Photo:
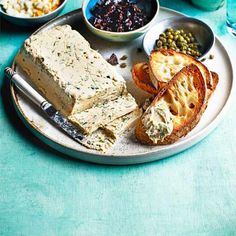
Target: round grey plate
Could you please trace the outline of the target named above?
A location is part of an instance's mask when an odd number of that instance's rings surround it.
[[[114,147],[105,154],[95,151],[87,149],[74,141],[63,133],[49,122],[41,111],[18,91],[13,85],[11,88],[11,92],[14,102],[16,110],[24,123],[36,136],[50,146],[61,152],[73,157],[87,161],[104,164],[122,165],[148,162],[164,158],[180,152],[190,147],[198,142],[208,135],[217,125],[223,117],[228,106],[233,84],[233,72],[230,59],[225,49],[218,38],[211,52],[215,55],[214,60],[208,60],[204,63],[209,67],[209,69],[218,73],[220,80],[217,88],[210,100],[208,107],[199,123],[188,135],[177,142],[171,145],[150,147],[139,143],[135,138],[133,130],[127,133],[118,141]],[[119,58],[126,54],[129,57],[125,62],[128,66],[122,69],[118,64],[116,67],[117,71],[126,79],[128,89],[140,104],[148,95],[136,87],[132,80],[130,71],[133,64],[138,62],[142,62],[148,60],[144,53],[137,49],[142,48],[142,37],[135,40],[129,43],[112,43],[99,38],[88,32],[83,22],[82,17],[81,10],[76,10],[53,20],[40,28],[36,33],[43,30],[49,29],[57,25],[69,24],[74,29],[80,32],[91,44],[92,48],[97,49],[106,58],[110,57],[111,53],[115,53]],[[161,8],[157,21],[170,17],[181,15],[180,13],[164,8]],[[17,65],[13,65],[14,69],[26,79],[27,78]]]

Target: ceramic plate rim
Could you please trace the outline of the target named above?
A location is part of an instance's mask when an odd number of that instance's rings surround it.
[[[218,124],[224,116],[229,106],[230,101],[232,96],[232,92],[234,88],[234,70],[232,65],[232,61],[230,56],[227,52],[223,44],[216,35],[216,41],[219,41],[221,46],[226,53],[227,58],[228,57],[232,71],[231,86],[226,99],[221,109],[210,123],[193,135],[184,140],[178,142],[168,146],[164,147],[160,150],[151,150],[136,154],[136,153],[127,155],[119,153],[120,154],[109,154],[96,152],[96,153],[89,149],[85,151],[81,150],[77,150],[67,146],[53,139],[44,133],[35,126],[33,122],[30,122],[25,114],[22,110],[17,99],[15,87],[11,83],[10,89],[14,106],[18,114],[25,125],[29,128],[28,125],[34,129],[32,132],[41,140],[48,145],[52,146],[44,141],[45,138],[58,145],[75,152],[79,154],[86,154],[94,156],[101,158],[110,157],[108,158],[123,159],[121,158],[129,159],[148,156],[149,155],[164,153],[167,151],[172,151],[172,154],[163,156],[155,159],[155,160],[164,158],[180,152],[192,146],[200,141],[206,137]],[[33,34],[37,33],[53,23],[72,15],[81,11],[81,8],[70,12],[66,14],[58,17],[48,22],[38,29]],[[160,7],[160,11],[162,10],[182,16],[187,16],[170,8]],[[131,164],[147,162],[151,160],[147,160],[137,161]],[[12,65],[13,70],[15,67],[15,58]],[[75,158],[80,159],[86,160],[86,159],[69,155]],[[101,160],[100,164],[101,163],[111,164],[105,161]],[[94,162],[99,163],[96,159]],[[61,152],[66,154],[64,151],[59,151]],[[35,133],[36,130],[38,134]],[[123,164],[122,162],[118,164]],[[187,144],[192,143],[189,145]],[[180,151],[173,151],[178,150]]]

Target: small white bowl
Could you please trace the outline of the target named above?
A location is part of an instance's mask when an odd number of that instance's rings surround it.
[[[182,29],[193,34],[197,41],[200,45],[199,49],[202,55],[197,59],[201,59],[204,57],[209,53],[215,42],[215,39],[214,34],[212,30],[208,25],[201,21],[197,19],[189,17],[181,16],[176,16],[178,17],[174,17],[168,18],[157,23],[148,31],[144,37],[143,42],[143,46],[145,53],[146,51],[147,56],[149,56],[151,52],[155,47],[156,41],[159,37],[161,33],[162,33],[168,28],[178,29]]]
[[[20,17],[14,16],[7,14],[3,9],[1,5],[0,7],[0,13],[4,19],[14,24],[22,26],[33,26],[42,24],[56,17],[62,10],[65,6],[68,0],[63,0],[59,7],[57,8],[53,11],[47,14],[37,17]]]
[[[138,2],[136,3],[142,5],[146,8],[150,9],[150,11],[153,11],[154,7],[156,8],[156,12],[152,13],[151,19],[147,24],[142,27],[135,30],[130,31],[126,32],[115,32],[107,31],[95,28],[89,21],[89,19],[92,15],[90,11],[95,5],[98,1],[99,0],[84,0],[82,6],[82,11],[84,20],[86,25],[91,31],[92,32],[98,36],[108,40],[110,41],[119,42],[123,42],[130,41],[144,34],[150,27],[157,17],[159,12],[159,1],[157,0],[141,0],[131,1],[134,2]],[[154,4],[156,5],[151,5],[148,8],[148,4]]]

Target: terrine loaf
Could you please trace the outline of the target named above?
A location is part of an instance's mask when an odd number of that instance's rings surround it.
[[[107,100],[114,100],[116,97],[127,93],[125,81],[105,59],[96,51],[90,48],[89,44],[77,31],[73,30],[67,25],[62,26],[57,26],[51,29],[44,31],[32,36],[25,41],[24,45],[17,56],[16,61],[28,75],[33,84],[41,91],[42,95],[46,98],[62,113],[67,116],[80,112],[92,107],[96,103],[101,103]]]

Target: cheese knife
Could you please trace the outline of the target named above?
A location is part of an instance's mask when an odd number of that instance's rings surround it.
[[[39,107],[40,107],[43,112],[60,128],[68,135],[81,144],[84,144],[89,142],[86,138],[83,133],[82,133],[71,123],[61,114],[44,98],[33,88],[18,74],[13,70],[9,67],[6,67],[4,71],[6,76],[18,87],[25,95]]]

